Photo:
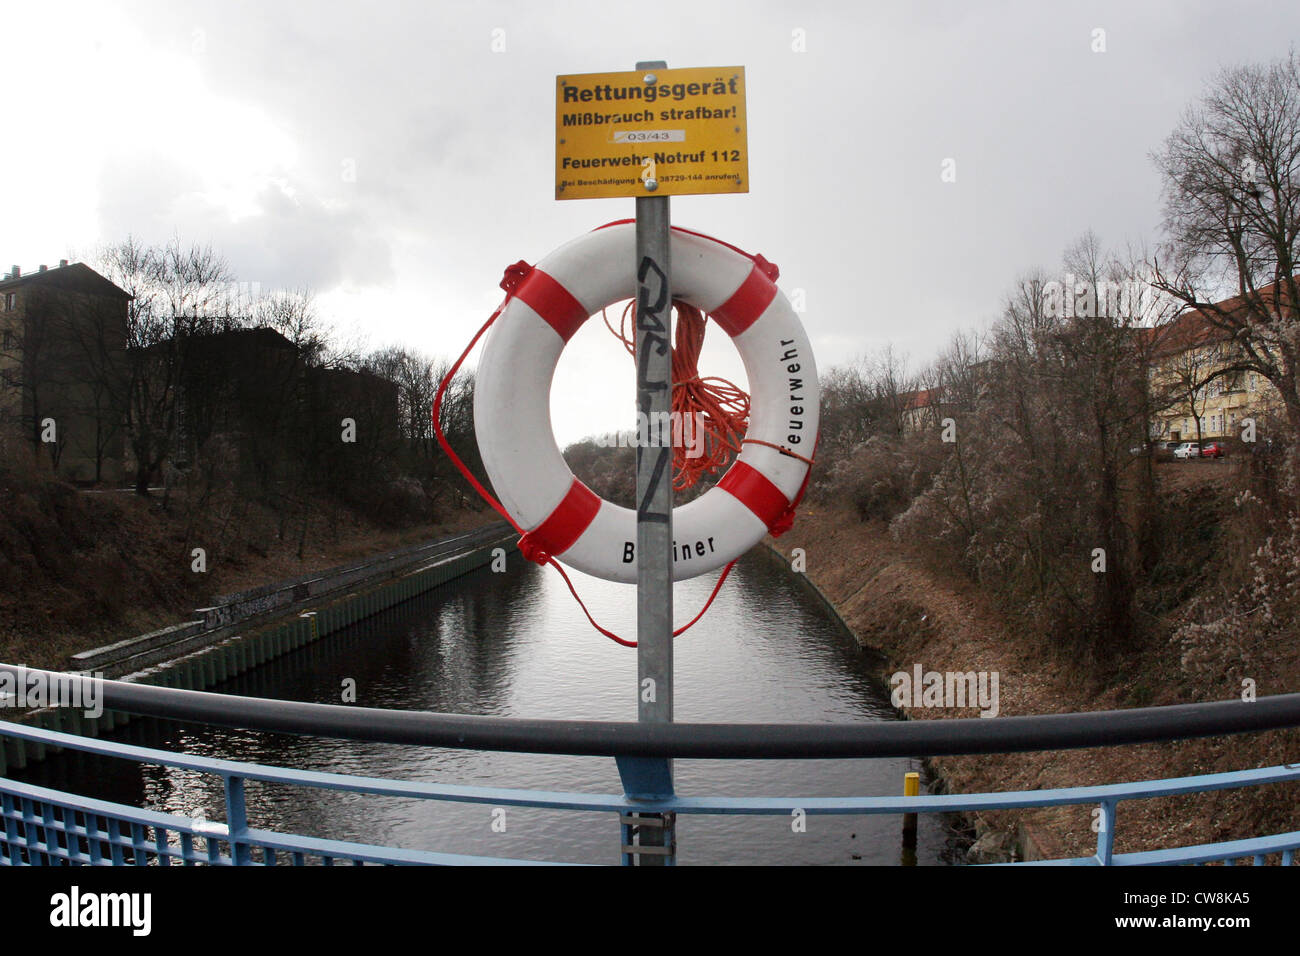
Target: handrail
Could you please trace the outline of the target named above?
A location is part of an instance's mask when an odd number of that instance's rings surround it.
[[[0,737],[20,738],[90,754],[255,781],[330,790],[354,790],[385,797],[414,798],[497,805],[542,806],[554,809],[589,811],[623,811],[632,809],[704,814],[760,814],[787,813],[796,808],[812,814],[836,813],[855,814],[902,812],[944,813],[1034,808],[1181,795],[1300,781],[1300,764],[1186,776],[1044,790],[880,796],[780,796],[670,795],[651,800],[629,798],[624,794],[544,791],[514,787],[408,780],[266,765],[190,754],[91,738],[0,721]]]
[[[625,757],[731,759],[861,758],[1002,753],[1111,746],[1253,732],[1300,726],[1300,694],[1273,695],[1248,702],[1237,700],[1120,710],[1027,716],[844,724],[771,723],[765,724],[676,723],[672,724],[490,717],[391,710],[246,697],[122,682],[1,664],[0,671],[25,682],[32,673],[42,679],[98,681],[98,700],[110,710],[253,730],[366,741],[494,751]]]
[[[0,866],[71,863],[96,865],[193,864],[221,865],[334,864],[505,864],[550,862],[542,860],[518,860],[340,841],[251,827],[247,811],[247,783],[261,781],[327,791],[493,806],[494,816],[508,806],[617,813],[623,835],[621,850],[625,866],[650,847],[631,843],[632,831],[647,814],[742,815],[820,815],[907,814],[1097,804],[1097,851],[1093,856],[1035,861],[1041,865],[1136,865],[1250,861],[1260,866],[1276,855],[1284,868],[1293,864],[1300,849],[1300,831],[1130,853],[1115,853],[1116,808],[1127,801],[1300,780],[1300,764],[1159,780],[1030,791],[914,796],[662,796],[645,800],[626,793],[557,792],[369,777],[253,764],[156,750],[0,721],[0,740],[12,737],[155,765],[180,767],[219,777],[225,798],[225,822],[114,803],[0,777]]]

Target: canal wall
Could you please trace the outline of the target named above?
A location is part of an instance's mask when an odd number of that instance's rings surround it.
[[[480,529],[392,551],[313,574],[215,598],[211,606],[197,609],[192,620],[72,655],[68,661],[68,670],[97,673],[109,678],[120,678],[221,642],[255,626],[357,592],[374,589],[381,583],[408,575],[414,570],[433,567],[462,554],[504,545],[512,535],[509,524],[501,522]]]
[[[500,523],[471,533],[392,552],[364,562],[218,599],[195,620],[72,656],[72,669],[130,681],[191,690],[204,690],[430,591],[434,591],[479,568],[490,564],[498,548],[508,553],[517,550],[516,535],[508,524]],[[19,718],[46,729],[94,737],[131,723],[132,715],[108,710],[94,719],[73,708],[48,708],[28,712]],[[5,738],[0,746],[0,775],[44,759],[49,749],[43,743]]]
[[[881,529],[856,521],[856,516],[819,509],[802,516],[790,533],[778,542],[764,541],[789,568],[795,548],[802,548],[805,570],[795,574],[817,595],[864,650],[879,658],[882,685],[889,694],[889,674],[923,663],[931,670],[1015,672],[1021,663],[1008,664],[1008,653],[1015,654],[996,617],[929,575],[916,574],[901,550],[883,538]],[[966,856],[971,863],[1029,861],[1079,855],[1086,851],[1068,847],[1055,835],[1049,810],[989,815],[997,826],[975,814],[957,814],[975,839]],[[1006,780],[990,784],[985,778],[1007,763],[1001,755],[981,758],[927,758],[922,761],[932,793],[989,791],[1008,786]],[[969,717],[970,711],[894,707],[901,720]],[[1061,762],[1061,754],[1044,754],[1043,759]],[[986,768],[983,775],[971,773],[973,764]],[[1042,787],[1042,783],[1025,781],[1024,788]]]
[[[1001,834],[991,831],[966,814],[956,813],[952,817],[961,821],[960,829],[975,835],[974,843],[968,852],[971,862],[1005,862],[1014,859],[1035,860],[1048,858],[1041,847],[1045,837],[1036,829],[1021,825],[1014,841],[999,841]],[[864,651],[879,658],[882,663],[893,666],[890,656],[886,650],[876,646],[849,623],[838,604],[807,571],[795,571],[791,572],[800,580],[801,584],[817,596],[837,622],[850,634]],[[935,794],[950,793],[950,782],[933,758],[919,758],[925,772],[928,791]],[[777,560],[791,568],[791,556],[780,548],[771,538],[764,538],[762,543]],[[900,720],[911,720],[911,716],[905,709],[893,707]],[[882,679],[881,686],[887,696],[891,693],[888,682]],[[900,780],[900,792],[904,783]]]

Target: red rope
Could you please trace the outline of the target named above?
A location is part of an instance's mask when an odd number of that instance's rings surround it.
[[[431,415],[436,437],[444,452],[477,493],[521,534],[519,545],[521,553],[530,560],[540,564],[553,566],[560,574],[589,621],[598,632],[624,647],[637,647],[637,642],[624,639],[595,621],[563,567],[550,555],[541,549],[500,503],[477,479],[450,445],[443,432],[440,420],[442,402],[447,387],[479,340],[489,329],[509,303],[515,289],[533,268],[525,262],[521,261],[507,267],[501,285],[507,296],[472,338],[440,383],[435,395]],[[734,559],[727,564],[702,608],[689,622],[673,631],[674,638],[685,632],[701,619],[712,604],[735,563]],[[746,412],[749,396],[745,396]]]
[[[675,422],[673,438],[674,490],[683,490],[693,486],[706,475],[722,471],[740,451],[748,425],[750,398],[746,392],[728,380],[716,376],[704,377],[699,375],[698,362],[705,334],[706,320],[699,310],[675,299],[677,321],[672,352],[672,377],[673,385],[671,407]],[[634,300],[624,308],[619,327],[616,331],[602,309],[605,325],[623,344],[628,353],[635,358],[634,337],[628,333],[627,324],[635,306]]]

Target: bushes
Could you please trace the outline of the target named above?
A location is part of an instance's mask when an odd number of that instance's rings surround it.
[[[905,442],[892,441],[875,434],[823,470],[824,477],[814,485],[813,496],[816,501],[851,501],[860,521],[877,520],[888,521],[905,509],[916,495],[931,483],[938,456],[935,440],[916,436]]]
[[[1300,654],[1295,641],[1296,626],[1300,619],[1300,513],[1273,484],[1290,484],[1273,470],[1263,472],[1249,465],[1239,473],[1239,481],[1247,486],[1232,497],[1232,511],[1221,519],[1227,533],[1220,535],[1213,559],[1217,579],[1178,612],[1170,641],[1185,679],[1202,689],[1240,688],[1247,677],[1263,684],[1265,679],[1300,669]],[[1277,688],[1261,688],[1258,693],[1276,692]]]
[[[438,510],[420,482],[411,477],[399,477],[386,481],[377,482],[360,495],[354,494],[340,495],[341,499],[356,513],[382,527],[396,529],[415,523],[432,523],[438,519]]]

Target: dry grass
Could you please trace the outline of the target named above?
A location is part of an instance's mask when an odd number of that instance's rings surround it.
[[[70,654],[187,619],[194,608],[207,605],[213,597],[309,573],[486,523],[496,518],[491,512],[454,511],[443,522],[414,524],[400,530],[382,530],[329,500],[314,501],[300,558],[300,524],[281,536],[279,516],[269,508],[227,494],[207,501],[201,513],[174,497],[165,509],[158,498],[141,498],[131,494],[86,494],[40,475],[0,475],[0,661],[61,669]],[[207,572],[199,574],[191,569],[194,547],[206,550]]]
[[[806,549],[808,575],[827,594],[861,642],[882,652],[889,662],[881,677],[922,664],[927,671],[997,671],[1000,676],[1000,716],[1039,714],[1179,703],[1237,697],[1240,686],[1211,687],[1185,679],[1175,651],[1157,635],[1137,650],[1102,661],[1072,658],[1049,647],[1040,636],[1015,632],[968,580],[930,570],[913,547],[893,541],[882,522],[861,523],[847,510],[803,508],[793,529],[776,543],[785,554],[797,546]],[[1287,731],[1159,744],[1041,753],[938,758],[932,762],[954,792],[1051,788],[1159,778],[1275,765],[1300,759],[1300,731]],[[1300,785],[1278,786],[1127,803],[1120,807],[1116,847],[1121,852],[1300,829]],[[1021,823],[1036,827],[1049,855],[1089,855],[1096,849],[1090,807],[985,814],[985,823],[1012,832]],[[1300,662],[1290,653],[1285,672],[1270,675],[1260,694],[1300,690]],[[977,711],[922,708],[910,711],[910,718],[975,717]]]

